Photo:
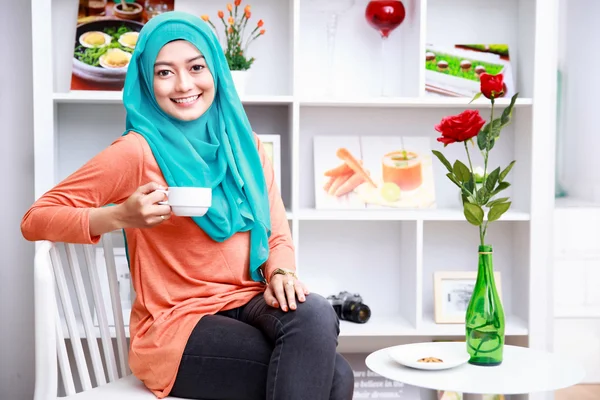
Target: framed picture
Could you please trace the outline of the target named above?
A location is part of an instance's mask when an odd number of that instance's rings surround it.
[[[72,21],[75,34],[73,39],[70,85],[70,90],[89,90],[118,91],[123,90],[126,74],[131,58],[128,54],[134,49],[137,43],[137,35],[141,29],[153,16],[156,12],[144,8],[144,2],[130,0],[126,1],[133,11],[123,11],[120,0],[101,0],[91,1],[80,1],[76,19]],[[160,7],[162,11],[173,11],[175,7],[174,0],[162,0],[160,6],[157,4],[151,7]],[[97,51],[98,45],[105,46],[110,44],[110,52]]]
[[[434,273],[434,297],[435,323],[465,323],[466,312],[475,284],[477,275],[477,271],[439,271]],[[502,298],[501,285],[501,277],[499,272],[495,270],[494,277],[496,285],[500,298]]]
[[[510,99],[516,92],[508,44],[466,44],[444,45],[437,46],[432,44],[427,44],[425,51],[425,92],[427,96],[446,97],[472,97],[480,91],[480,76],[483,72],[495,75],[501,72],[504,76],[505,92],[502,97]]]
[[[270,134],[259,134],[258,136],[270,160],[273,167],[274,173],[275,181],[280,192],[281,190],[281,148],[280,135]]]
[[[463,400],[463,394],[459,392],[456,392],[439,390],[437,392],[437,400]]]
[[[432,162],[431,141],[430,137],[392,136],[394,137],[365,135],[363,136],[316,136],[313,141],[314,163],[315,207],[321,209],[349,210],[412,209],[435,208],[435,186]]]
[[[134,295],[129,268],[124,248],[120,247],[113,248],[115,259],[116,270],[124,324],[126,328],[129,326],[130,316]],[[99,281],[109,326],[114,328],[114,318],[112,310],[108,277],[104,253],[104,248],[95,248],[95,262],[99,277]],[[93,318],[95,326],[99,326],[95,308]]]

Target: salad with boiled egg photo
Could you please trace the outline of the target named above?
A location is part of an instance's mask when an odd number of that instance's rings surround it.
[[[79,36],[79,44],[75,49],[74,56],[80,61],[91,66],[110,69],[127,67],[138,38],[139,32],[133,31],[124,25],[117,29],[113,27],[105,28],[104,31],[88,31]]]

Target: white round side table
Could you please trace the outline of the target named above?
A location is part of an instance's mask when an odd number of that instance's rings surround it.
[[[385,348],[371,353],[366,359],[366,366],[374,372],[386,378],[421,388],[421,400],[437,399],[436,391],[441,390],[465,393],[465,400],[480,394],[524,394],[553,391],[574,385],[582,381],[585,374],[583,367],[577,363],[560,357],[554,354],[524,347],[505,345],[502,365],[492,367],[477,366],[467,363],[454,368],[443,370],[423,370],[406,367],[393,360],[388,354],[394,347]],[[465,342],[440,342],[431,344],[437,346],[465,346]]]

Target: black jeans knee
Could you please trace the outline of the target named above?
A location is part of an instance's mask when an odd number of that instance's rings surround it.
[[[262,294],[255,297],[243,307],[202,318],[189,338],[171,395],[196,399],[295,400],[351,400],[354,387],[354,376],[348,362],[336,352],[337,341],[339,333],[339,321],[329,302],[320,295],[313,293],[306,297],[306,302],[298,304],[297,310],[285,312],[266,305]]]

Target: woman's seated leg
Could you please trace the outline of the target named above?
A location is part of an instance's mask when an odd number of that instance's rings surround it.
[[[349,363],[343,356],[338,353],[336,357],[333,381],[329,400],[352,400],[354,392],[354,373]]]
[[[220,315],[209,315],[203,317],[196,326],[189,338],[180,365],[175,383],[171,392],[172,396],[194,399],[253,400],[264,400],[266,395],[266,386],[268,369],[273,347],[260,330],[238,320]]]
[[[267,305],[262,295],[257,295],[243,309],[239,319],[260,329],[275,345],[271,358],[267,381],[267,400],[298,400],[302,399],[321,400],[351,400],[354,387],[354,379],[352,371],[346,360],[336,353],[339,331],[339,320],[332,307],[326,299],[315,293],[310,293],[304,302],[299,302],[295,311],[284,312],[280,309]]]

